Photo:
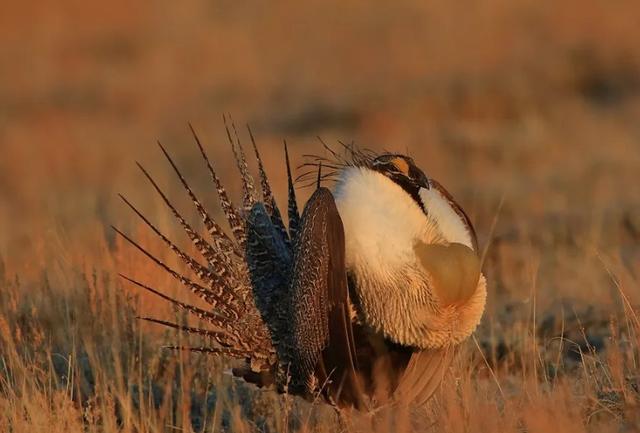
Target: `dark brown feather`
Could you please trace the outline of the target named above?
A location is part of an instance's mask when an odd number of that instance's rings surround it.
[[[247,124],[247,128],[258,165],[261,186],[263,197],[263,202],[273,224],[281,235],[286,244],[289,245],[290,243],[289,235],[282,219],[282,217],[271,188],[255,139],[249,126]]]
[[[233,252],[238,257],[242,257],[242,253],[238,247],[231,240],[218,224],[210,216],[204,207],[195,195],[182,174],[165,148],[158,142],[159,147],[170,164],[193,203],[201,217],[204,224],[215,243],[218,254],[203,246],[202,254],[206,257],[205,253],[211,257],[210,262],[224,260],[226,266],[231,266],[231,258],[229,252]]]
[[[255,202],[255,188],[253,179],[249,171],[244,150],[238,135],[235,125],[232,120],[231,127],[234,132],[235,140],[232,138],[229,126],[227,122],[227,118],[223,114],[223,119],[225,126],[226,133],[236,161],[237,167],[240,172],[242,178],[243,198],[243,210],[247,215]]]
[[[293,334],[291,367],[294,384],[308,394],[312,394],[321,388],[331,401],[362,406],[362,389],[356,370],[356,356],[349,314],[349,296],[346,276],[343,226],[332,196],[328,189],[322,187],[317,189],[307,203],[301,220],[302,224],[296,246],[291,286],[293,327]]]
[[[289,229],[290,240],[293,242],[297,237],[300,225],[300,217],[298,209],[294,184],[292,176],[287,144],[285,140],[284,145],[288,187],[288,207]]]
[[[235,238],[241,247],[243,247],[246,237],[244,223],[242,218],[229,198],[225,188],[223,186],[209,159],[199,138],[191,124],[188,124],[191,130],[194,138],[207,167],[219,197],[220,205],[228,221],[228,223]]]

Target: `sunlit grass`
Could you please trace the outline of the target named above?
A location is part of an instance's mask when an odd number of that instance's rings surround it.
[[[492,301],[502,307],[489,315],[473,340],[464,345],[438,396],[426,408],[409,412],[396,407],[368,415],[345,412],[338,418],[331,409],[307,405],[297,399],[239,384],[223,373],[224,363],[205,356],[163,352],[160,345],[186,337],[157,331],[135,320],[136,311],[151,309],[157,314],[173,315],[169,308],[143,304],[154,300],[139,296],[113,276],[124,265],[140,275],[154,278],[148,262],[119,243],[110,248],[98,243],[95,251],[89,252],[65,269],[50,268],[42,278],[30,283],[21,281],[6,268],[0,296],[0,372],[0,426],[15,432],[130,431],[220,431],[223,427],[238,431],[261,431],[267,427],[281,431],[477,431],[617,431],[623,425],[637,425],[639,376],[638,371],[640,323],[637,310],[628,299],[632,291],[637,291],[637,282],[615,258],[601,258],[615,289],[611,306],[589,310],[583,300],[564,304],[560,314],[552,305],[542,308],[539,297],[552,295],[535,287],[537,278],[530,280],[532,297],[522,305],[511,305],[513,318],[500,311],[511,302]],[[593,335],[606,334],[606,349],[591,346]],[[552,315],[559,320],[554,325],[540,326]]]

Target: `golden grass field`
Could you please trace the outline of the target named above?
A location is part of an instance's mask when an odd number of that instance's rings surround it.
[[[416,1],[391,3],[347,2],[261,2],[201,1],[137,3],[63,1],[6,2],[0,9],[0,311],[0,431],[13,433],[289,431],[314,432],[420,431],[441,432],[640,432],[640,57],[637,1]],[[177,262],[116,196],[121,191],[183,246],[189,244],[133,162],[141,161],[194,223],[198,220],[154,142],[158,139],[170,150],[212,211],[219,215],[214,192],[186,125],[193,122],[228,186],[238,197],[239,188],[221,118],[230,112],[238,124],[251,123],[280,203],[286,194],[281,142],[287,139],[294,163],[302,163],[304,153],[322,153],[317,135],[330,144],[341,140],[374,149],[406,152],[453,193],[474,221],[481,245],[489,290],[487,311],[477,334],[465,344],[440,392],[428,407],[409,413],[399,411],[335,416],[334,411],[242,385],[222,373],[229,365],[210,356],[162,351],[161,345],[188,338],[135,320],[140,314],[169,318],[177,313],[118,278],[119,271],[194,301],[142,255],[115,237],[110,224],[120,227],[174,266]]]

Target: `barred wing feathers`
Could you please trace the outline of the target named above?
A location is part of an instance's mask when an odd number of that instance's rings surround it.
[[[296,245],[290,290],[292,322],[291,339],[291,366],[293,385],[305,394],[321,391],[333,402],[349,403],[361,406],[363,395],[357,372],[355,347],[349,314],[349,297],[345,264],[345,252],[344,229],[331,192],[323,187],[317,189],[307,203],[302,216],[300,230]]]

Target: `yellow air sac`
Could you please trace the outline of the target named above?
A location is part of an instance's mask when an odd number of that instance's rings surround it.
[[[418,242],[413,246],[419,261],[428,273],[435,293],[442,306],[465,303],[475,292],[480,276],[480,260],[473,250],[460,243],[452,243],[447,245],[429,244]]]

